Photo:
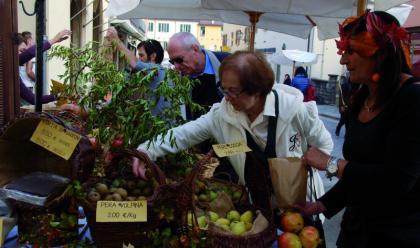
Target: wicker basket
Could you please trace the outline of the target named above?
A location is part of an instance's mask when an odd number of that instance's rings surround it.
[[[269,226],[263,231],[258,233],[245,236],[237,236],[225,234],[218,232],[213,231],[210,227],[207,231],[207,235],[209,242],[209,247],[216,248],[261,248],[272,247],[273,243],[277,236],[276,229],[271,220],[272,218],[272,214],[268,213],[249,205],[235,205],[236,209],[240,212],[251,209],[255,212],[256,210],[260,210],[264,216],[269,222]]]
[[[76,118],[72,121],[63,119],[57,116],[47,113],[35,113],[29,112],[22,115],[9,123],[0,129],[0,171],[0,187],[15,179],[22,177],[36,171],[46,172],[66,177],[72,180],[86,180],[89,176],[93,167],[95,158],[93,150],[88,138],[83,136],[69,160],[66,160],[50,152],[30,141],[30,139],[38,124],[43,119],[47,119],[74,131],[81,133],[79,127],[72,126],[72,122],[82,125]],[[44,206],[37,206],[18,201],[12,201],[18,215],[18,229],[20,237],[29,237],[29,241],[38,237],[45,236],[40,225],[39,219],[45,217],[45,215],[55,213],[57,214],[64,209],[68,209],[70,199],[61,196],[59,199],[52,199],[49,203]],[[61,242],[56,240],[51,242],[51,246]],[[76,207],[75,215],[79,214]]]
[[[82,203],[88,223],[92,237],[97,246],[103,248],[110,247],[121,247],[125,244],[130,244],[136,247],[140,247],[148,242],[147,232],[156,228],[159,226],[159,215],[152,211],[152,201],[153,196],[148,198],[148,203],[147,222],[114,222],[110,223],[102,222],[96,222],[96,203],[85,201]],[[147,155],[136,150],[132,150],[126,149],[114,154],[114,158],[111,163],[110,169],[111,168],[122,159],[126,159],[132,157],[136,157],[146,162],[146,166],[151,169],[152,174],[159,184],[161,185],[165,184],[165,177],[164,175],[157,165],[148,159]],[[105,179],[93,178],[84,185],[85,190],[90,190],[98,182]],[[108,171],[107,176],[108,174],[112,178],[118,173]],[[133,175],[124,175],[128,177]]]
[[[259,233],[245,236],[234,236],[212,231],[211,228],[207,230],[208,247],[215,248],[258,248],[271,247],[276,237],[276,229],[272,222],[273,214],[271,211],[264,210],[249,204],[248,195],[244,187],[227,181],[213,178],[209,179],[205,179],[211,184],[215,184],[233,187],[237,190],[241,191],[242,193],[238,200],[233,202],[236,209],[242,212],[249,209],[255,210],[259,210],[270,223],[268,227],[263,231]],[[194,182],[205,168],[205,163],[198,163],[196,170],[193,170],[191,177],[192,178],[191,182]],[[204,209],[208,209],[209,205],[205,203],[193,203],[192,206],[198,205],[199,208]],[[191,183],[192,187],[191,192],[196,192],[195,189],[196,183]],[[207,155],[211,157],[211,154]]]

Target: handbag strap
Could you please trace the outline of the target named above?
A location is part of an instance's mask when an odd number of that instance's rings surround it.
[[[267,158],[273,158],[277,157],[276,154],[276,148],[275,150],[276,144],[276,138],[275,140],[276,135],[277,119],[279,114],[279,110],[278,101],[279,103],[278,97],[278,93],[274,90],[272,90],[273,93],[275,97],[275,116],[269,116],[268,128],[267,133],[267,141],[264,153],[266,154]]]

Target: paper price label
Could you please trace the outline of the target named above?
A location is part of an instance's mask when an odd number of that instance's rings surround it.
[[[241,141],[232,143],[224,144],[218,144],[212,145],[213,148],[218,157],[223,157],[235,155],[242,153],[245,153],[251,151],[251,150],[246,144],[244,141]]]
[[[4,218],[2,217],[0,217],[0,246],[2,247],[4,242],[3,238],[3,234],[4,230],[3,231],[4,227]]]
[[[49,120],[41,119],[30,140],[35,143],[53,153],[67,160],[68,160],[74,151],[81,138],[80,135],[61,126]]]
[[[96,211],[96,221],[99,222],[147,222],[147,200],[142,200],[140,201],[98,201]]]

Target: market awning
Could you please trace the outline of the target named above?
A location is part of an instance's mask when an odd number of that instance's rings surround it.
[[[144,40],[145,38],[145,25],[144,21],[140,19],[132,20],[125,20],[115,19],[109,22],[113,26],[119,27],[122,31],[140,40]]]

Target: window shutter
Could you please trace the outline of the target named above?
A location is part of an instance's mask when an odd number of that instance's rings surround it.
[[[16,10],[16,0],[0,0],[0,22],[2,27],[0,30],[0,127],[17,115],[19,110],[19,100],[20,102],[19,93],[18,68],[18,62],[17,47],[13,45],[12,37],[14,32],[17,31]]]

